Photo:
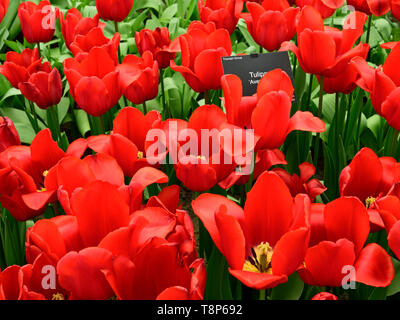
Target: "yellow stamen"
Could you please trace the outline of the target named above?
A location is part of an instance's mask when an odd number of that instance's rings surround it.
[[[43,192],[47,191],[47,189],[43,187],[39,190],[36,191],[39,192]]]
[[[47,170],[46,169],[43,173],[43,177],[46,177],[48,175],[49,171]]]
[[[374,202],[375,202],[376,198],[372,197],[368,197],[365,201],[366,204],[366,208],[369,209]]]
[[[65,300],[65,298],[63,294],[59,293],[55,294],[53,294],[52,299],[53,300]]]
[[[144,153],[142,151],[138,151],[137,157],[138,159],[142,159],[144,157]]]
[[[273,253],[272,247],[267,242],[263,242],[255,247],[251,249],[251,254],[245,262],[243,267],[243,271],[248,271],[252,272],[265,273],[272,274],[271,262]]]

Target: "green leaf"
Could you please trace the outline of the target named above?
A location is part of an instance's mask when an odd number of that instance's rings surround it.
[[[76,119],[76,123],[80,133],[81,133],[82,137],[85,137],[86,133],[90,131],[90,125],[87,113],[84,110],[80,109],[76,109],[75,108],[74,113]]]
[[[392,258],[393,265],[395,270],[395,274],[394,278],[389,286],[388,285],[387,292],[387,296],[391,296],[399,292],[400,292],[400,261],[399,261],[396,259]]]
[[[289,276],[289,277],[287,282],[279,285],[276,287],[272,289],[271,295],[271,299],[274,300],[298,300],[301,296],[303,291],[304,285],[304,284],[297,272]]]
[[[19,134],[22,143],[30,144],[33,139],[35,136],[35,132],[31,125],[30,121],[25,112],[15,108],[2,108],[1,110],[4,115],[12,120]]]
[[[207,264],[207,279],[204,298],[207,300],[233,300],[231,289],[229,277],[228,266],[225,258],[215,246],[214,247],[209,260]]]

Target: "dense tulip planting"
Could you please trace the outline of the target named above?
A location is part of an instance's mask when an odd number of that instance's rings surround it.
[[[200,300],[204,299],[335,300],[399,299],[400,295],[400,72],[400,0],[273,0],[255,1],[233,0],[100,0],[42,1],[0,0],[0,300]],[[255,95],[243,95],[246,84],[239,76],[225,73],[221,57],[287,51],[293,74],[276,67],[261,73]]]

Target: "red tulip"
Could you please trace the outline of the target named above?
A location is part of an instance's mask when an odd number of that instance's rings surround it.
[[[344,2],[344,0],[296,0],[292,2],[295,2],[298,7],[303,7],[307,5],[310,6],[314,7],[321,15],[324,19],[325,19],[333,15],[337,9],[343,6]]]
[[[80,61],[87,57],[91,49],[96,47],[105,49],[109,55],[115,62],[115,64],[118,64],[118,49],[120,42],[120,34],[116,32],[111,40],[105,37],[103,32],[103,28],[101,26],[92,28],[87,34],[82,35],[78,34],[70,45],[70,49],[76,59]]]
[[[317,10],[309,6],[305,6],[300,13],[297,29],[298,39],[298,49],[292,42],[286,42],[282,44],[281,50],[290,50],[295,53],[299,61],[300,66],[305,72],[321,76],[335,77],[345,70],[346,67],[352,58],[358,56],[362,56],[368,48],[368,44],[360,44],[353,48],[356,41],[363,33],[363,27],[367,18],[365,14],[358,12],[352,13],[346,17],[344,27],[342,31],[330,28],[325,28],[322,18]]]
[[[23,82],[19,83],[19,88],[21,92],[25,97],[27,99],[37,104],[39,108],[44,109],[58,104],[60,101],[63,94],[61,77],[57,69],[53,68],[51,72],[47,73],[47,72],[40,71],[31,75],[27,82]]]
[[[353,196],[357,198],[366,205],[373,229],[379,229],[383,227],[383,223],[373,204],[377,198],[387,195],[395,183],[400,182],[400,165],[394,158],[386,157],[379,158],[370,148],[362,148],[355,156],[350,164],[342,170],[339,179],[339,187],[341,196]]]
[[[1,0],[0,3],[0,23],[1,23],[7,12],[9,4],[9,0]]]
[[[323,228],[325,232],[325,239],[317,244],[308,249],[304,259],[304,264],[302,269],[298,271],[300,276],[304,282],[310,285],[338,287],[342,285],[344,279],[347,275],[351,281],[355,281],[376,287],[385,287],[390,284],[394,276],[394,270],[391,258],[385,250],[374,242],[364,246],[370,231],[369,224],[369,220],[366,208],[357,198],[351,197],[344,197],[331,202],[324,207],[323,216]],[[334,255],[335,259],[331,259]]]
[[[398,112],[398,108],[400,101],[400,78],[397,69],[399,64],[400,50],[400,43],[396,43],[387,58],[382,68],[380,67],[376,69],[376,70],[368,65],[366,61],[360,58],[355,58],[351,61],[357,69],[361,77],[357,83],[360,87],[370,93],[371,98],[371,102],[376,112],[387,120],[388,124],[397,130],[400,130],[400,113]]]
[[[0,300],[43,300],[45,299],[43,295],[34,291],[31,289],[32,273],[32,265],[28,265],[22,266],[13,265],[0,272]]]
[[[189,26],[186,34],[179,37],[180,45],[182,53],[182,66],[177,66],[174,61],[171,61],[171,68],[176,71],[181,73],[190,87],[197,92],[203,92],[209,90],[217,90],[221,88],[221,84],[220,79],[223,74],[221,56],[230,56],[232,52],[231,43],[229,33],[226,29],[216,29],[215,24],[211,22],[204,24],[198,21],[193,21]]]
[[[161,121],[161,114],[157,111],[150,111],[145,115],[135,108],[131,107],[124,107],[118,114],[113,123],[113,132],[109,135],[101,135],[88,138],[88,147],[97,152],[107,153],[116,159],[120,167],[123,169],[125,176],[132,177],[139,169],[147,166],[151,166],[146,157],[146,151],[148,146],[146,144],[146,137],[149,131]]]
[[[134,104],[141,104],[156,97],[158,93],[159,70],[157,61],[154,61],[150,51],[143,52],[142,58],[132,55],[127,55],[124,59],[123,63],[116,68],[120,73],[120,80],[122,89],[126,98]]]
[[[398,0],[392,0],[391,3],[391,11],[393,15],[396,19],[400,21],[400,1]]]
[[[29,1],[23,2],[19,5],[18,12],[18,16],[21,24],[21,28],[24,36],[29,43],[33,43],[48,42],[52,39],[55,31],[55,25],[56,13],[54,12],[50,2],[46,0],[42,0],[37,6],[35,3]]]
[[[370,15],[380,16],[384,15],[390,10],[391,0],[347,0],[347,5],[352,6],[358,11],[364,12],[365,14]]]
[[[96,6],[100,17],[104,20],[111,20],[117,22],[123,21],[127,17],[131,10],[133,6],[134,0],[96,0]]]
[[[317,179],[310,179],[316,173],[315,167],[311,164],[306,162],[299,165],[300,173],[300,177],[296,174],[291,175],[283,169],[279,168],[272,169],[272,171],[279,175],[288,187],[293,197],[299,194],[307,194],[312,202],[319,195],[326,191],[328,189]]]
[[[226,116],[220,108],[214,105],[205,105],[197,108],[190,117],[188,122],[172,120],[164,122],[161,126],[165,132],[167,137],[167,141],[170,157],[175,165],[177,177],[188,189],[195,191],[206,191],[218,184],[222,187],[227,188],[232,185],[240,176],[236,177],[235,181],[232,181],[231,173],[239,166],[244,164],[239,162],[241,156],[245,158],[254,148],[254,141],[251,142],[252,134],[247,135],[244,130],[230,126],[227,122]],[[223,141],[224,133],[231,133],[231,141]],[[202,130],[209,130],[210,137],[202,135]],[[230,130],[238,130],[239,136]],[[175,126],[170,126],[171,122],[175,122]],[[239,146],[242,150],[233,149]],[[241,151],[244,154],[237,154]]]
[[[20,221],[29,220],[43,213],[47,204],[56,200],[55,194],[56,190],[50,189],[46,189],[44,181],[51,168],[61,159],[67,154],[70,154],[73,146],[64,153],[52,139],[50,129],[44,129],[36,135],[32,142],[30,147],[24,146],[13,146],[0,153],[0,201],[3,207],[10,211],[14,218]]]
[[[0,115],[0,153],[6,149],[11,146],[18,145],[20,145],[20,138],[12,120],[6,117],[1,117]]]
[[[230,267],[229,272],[247,286],[259,290],[270,288],[287,281],[288,277],[302,265],[308,244],[309,237],[308,214],[310,202],[306,196],[299,196],[293,199],[285,183],[274,173],[265,172],[258,179],[252,189],[248,194],[244,210],[232,201],[216,194],[203,194],[193,201],[192,206],[195,213],[202,221],[217,247],[226,258]]]
[[[310,300],[338,300],[338,297],[335,295],[331,293],[327,292],[321,292],[317,294]]]
[[[299,8],[290,7],[286,0],[274,1],[267,0],[262,2],[262,5],[252,2],[248,2],[247,5],[249,12],[242,15],[246,22],[248,30],[257,44],[269,51],[274,51],[280,48],[283,42],[291,40],[294,36],[296,32],[296,26],[297,16],[300,11]]]
[[[143,29],[135,33],[135,40],[137,48],[141,56],[143,56],[144,52],[149,51],[153,54],[154,59],[158,62],[158,67],[161,69],[167,68],[170,64],[170,60],[171,61],[175,59],[176,53],[180,51],[179,44],[179,40],[177,39],[171,42],[168,28],[164,27],[163,28],[157,27],[154,31],[147,29]]]
[[[239,16],[243,9],[243,0],[224,0],[220,1],[212,0],[198,0],[198,9],[200,14],[200,18],[203,23],[206,23],[211,21],[215,23],[218,28],[223,28],[228,30],[231,35],[233,33],[237,24]]]
[[[59,10],[58,16],[61,26],[61,31],[63,35],[65,42],[66,46],[70,49],[70,44],[75,41],[76,36],[81,35],[87,35],[92,29],[96,27],[105,28],[105,24],[99,22],[99,18],[98,14],[91,18],[87,17],[83,17],[79,10],[75,8],[68,9],[65,19],[63,13]]]
[[[201,258],[189,266],[185,264],[181,263],[178,252],[178,247],[159,238],[152,238],[143,249],[135,254],[119,253],[114,260],[112,264],[112,268],[104,272],[107,280],[120,300],[149,300],[153,299],[164,300],[197,300],[203,298],[206,276],[204,262]],[[193,273],[189,270],[193,267]]]
[[[63,65],[65,74],[69,83],[71,95],[80,107],[92,116],[100,116],[104,114],[110,109],[116,105],[122,94],[122,90],[119,84],[119,73],[116,68],[116,63],[108,53],[106,49],[96,47],[91,49],[88,55],[80,61],[76,59],[71,58],[64,60]]]
[[[48,173],[44,182],[46,189],[53,190],[57,190],[58,198],[66,213],[71,215],[72,211],[70,205],[70,198],[75,190],[97,180],[104,181],[119,187],[124,185],[124,175],[116,160],[107,154],[97,153],[99,154],[87,156],[82,160],[74,156],[68,156],[60,160]]]
[[[16,52],[11,51],[6,53],[6,61],[0,68],[0,74],[6,77],[13,87],[18,88],[20,82],[27,82],[32,74],[42,71],[43,72],[50,73],[52,69],[50,63],[46,61],[47,62],[42,63],[42,58],[39,58],[39,53],[37,48],[32,50],[28,48],[25,49],[19,54]]]
[[[318,118],[313,116],[310,112],[304,112],[298,111],[290,118],[290,113],[294,89],[290,79],[286,73],[279,69],[268,72],[261,80],[257,88],[258,103],[256,107],[253,111],[251,117],[251,121],[255,134],[261,137],[257,144],[257,149],[275,149],[280,147],[284,142],[289,133],[295,130],[318,132],[325,132],[325,123]]]
[[[324,77],[324,87],[323,89],[325,93],[338,93],[349,94],[354,91],[357,86],[357,81],[361,78],[356,67],[352,63],[348,63],[344,70],[338,76],[332,77]],[[365,49],[363,53],[360,53],[359,58],[366,59],[368,55],[369,47],[365,46],[364,49]],[[320,82],[320,77],[318,77],[318,81]]]
[[[221,79],[224,95],[224,102],[227,114],[228,121],[233,124],[248,129],[253,128],[256,135],[261,137],[257,144],[257,149],[275,149],[281,146],[290,132],[294,130],[310,131],[321,132],[325,131],[325,124],[320,119],[313,117],[311,113],[298,111],[293,117],[290,117],[291,102],[294,90],[290,79],[286,73],[278,68],[265,74],[258,84],[257,91],[257,95],[250,97],[242,97],[242,84],[240,79],[235,75],[224,75]]]

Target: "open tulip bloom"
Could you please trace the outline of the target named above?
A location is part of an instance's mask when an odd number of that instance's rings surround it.
[[[338,300],[400,299],[400,41],[400,0],[212,0],[150,1],[128,0],[20,1],[0,0],[0,300],[271,300],[259,302],[263,313],[274,300]],[[157,314],[178,316],[166,302]],[[214,309],[216,318],[226,314],[226,307]],[[264,66],[253,67],[260,59],[271,60]]]

